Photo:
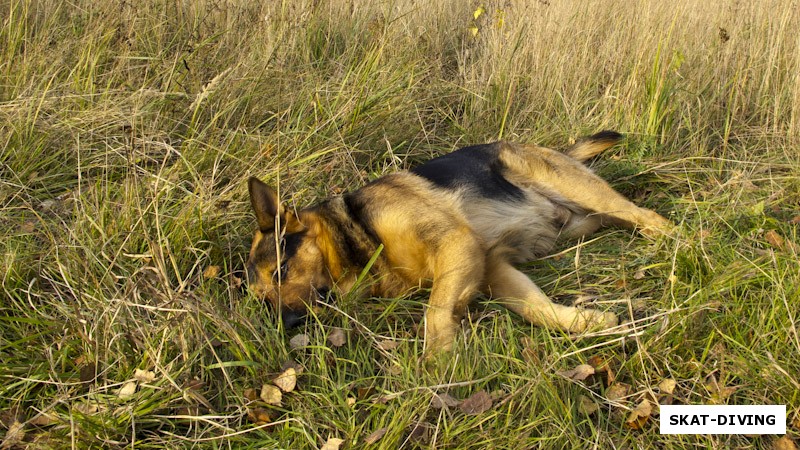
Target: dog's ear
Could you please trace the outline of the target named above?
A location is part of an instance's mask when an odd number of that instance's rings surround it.
[[[251,204],[254,211],[259,229],[263,232],[273,231],[275,226],[275,220],[278,215],[283,215],[284,210],[279,201],[277,193],[269,186],[255,177],[250,177],[248,181],[248,187]]]
[[[280,218],[277,223],[281,231],[292,233],[304,230],[305,228],[294,212],[287,212],[279,200],[277,193],[271,187],[255,177],[250,177],[248,181],[248,188],[252,207],[256,216],[258,226],[260,231],[264,233],[270,233],[276,230],[276,218]]]

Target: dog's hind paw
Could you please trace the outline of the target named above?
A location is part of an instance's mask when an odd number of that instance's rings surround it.
[[[639,232],[644,236],[653,238],[664,235],[670,234],[676,226],[672,222],[654,211],[647,210],[646,220],[643,220],[638,226]]]
[[[616,314],[609,312],[600,311],[592,309],[581,309],[576,311],[576,316],[569,328],[569,332],[574,333],[583,333],[589,331],[600,331],[618,326],[619,320]]]

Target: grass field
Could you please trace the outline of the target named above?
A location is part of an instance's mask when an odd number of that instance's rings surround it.
[[[247,2],[231,0],[108,0],[0,0],[0,278],[0,447],[5,448],[318,448],[323,446],[347,448],[793,448],[800,436],[800,73],[800,7],[792,0],[758,2],[554,0],[479,3],[449,0]],[[403,299],[346,300],[325,309],[304,329],[285,333],[265,306],[239,287],[254,222],[246,194],[246,178],[253,174],[279,187],[287,203],[298,207],[470,143],[507,139],[557,146],[605,128],[625,132],[627,141],[593,166],[633,201],[666,215],[679,226],[673,235],[654,240],[613,228],[524,268],[559,303],[583,302],[614,311],[630,324],[623,332],[573,337],[536,328],[487,301],[475,303],[450,361],[437,370],[425,370],[416,326],[423,314],[425,293]],[[788,436],[660,436],[656,403],[787,404]],[[277,405],[276,376],[290,377],[299,374]]]

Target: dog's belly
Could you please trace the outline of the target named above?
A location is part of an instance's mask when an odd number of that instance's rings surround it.
[[[525,197],[517,200],[501,201],[479,198],[465,199],[461,206],[464,216],[485,244],[490,255],[503,257],[513,263],[525,262],[547,254],[552,250],[565,225],[575,219],[575,214],[564,206],[555,203],[540,193],[530,190],[525,190]]]

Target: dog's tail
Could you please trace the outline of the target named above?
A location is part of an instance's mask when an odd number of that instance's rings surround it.
[[[615,145],[622,140],[623,136],[619,133],[614,131],[604,130],[593,135],[579,139],[577,142],[565,151],[567,155],[577,160],[582,162],[587,160],[607,149]]]

